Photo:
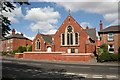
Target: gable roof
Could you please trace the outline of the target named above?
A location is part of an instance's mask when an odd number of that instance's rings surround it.
[[[91,39],[96,40],[96,32],[95,28],[91,28],[89,29],[85,29],[85,30]]]
[[[5,37],[6,38],[2,40],[9,39],[15,38],[20,39],[24,39],[31,40],[25,37],[20,34],[17,33],[17,34],[12,35]]]
[[[97,32],[100,33],[106,32],[104,33],[113,32],[120,32],[120,25],[115,25],[117,26],[110,26],[106,28],[101,31]]]
[[[46,43],[52,44],[53,43],[52,40],[53,35],[52,34],[48,34],[44,35],[46,34],[41,34],[42,37]]]

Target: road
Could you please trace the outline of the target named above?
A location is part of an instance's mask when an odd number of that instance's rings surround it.
[[[11,60],[4,60],[3,58],[2,63],[2,76],[6,78],[6,77],[13,78],[55,78],[66,79],[67,77],[67,80],[75,80],[73,79],[78,80],[76,79],[81,80],[88,80],[92,79],[93,80],[93,79],[97,80],[95,79],[108,80],[106,79],[110,80],[110,79],[114,80],[118,80],[118,79],[120,75],[118,75],[118,68],[120,67],[116,66],[106,66],[100,65],[102,66],[94,65],[85,65],[77,64],[79,65],[75,64],[77,65],[69,64],[60,64],[56,63],[40,62],[25,61]]]

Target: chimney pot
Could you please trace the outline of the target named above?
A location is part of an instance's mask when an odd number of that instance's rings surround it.
[[[102,24],[102,20],[100,20],[100,30],[101,32],[103,28]]]
[[[15,35],[15,29],[12,29],[12,35]]]
[[[87,29],[89,29],[88,25],[86,28]]]
[[[23,36],[23,33],[21,33],[21,36]]]

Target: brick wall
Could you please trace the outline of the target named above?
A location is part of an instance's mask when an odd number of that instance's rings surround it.
[[[22,54],[19,53],[15,54],[15,58],[19,58],[23,57],[24,59],[28,59],[41,60],[56,60],[69,61],[87,61],[91,60],[91,53],[86,53],[74,54],[76,53],[70,54],[66,54],[63,52],[50,52],[52,53],[44,52],[25,52]]]

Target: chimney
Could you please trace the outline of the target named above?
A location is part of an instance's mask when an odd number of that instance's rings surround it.
[[[15,29],[12,29],[12,35],[15,35]]]
[[[89,29],[88,25],[86,28],[87,29]]]
[[[100,30],[101,32],[103,28],[102,24],[102,20],[100,20]]]
[[[23,36],[23,33],[21,33],[21,36]]]

